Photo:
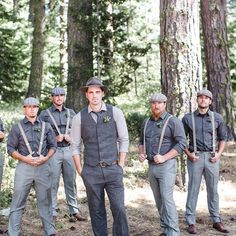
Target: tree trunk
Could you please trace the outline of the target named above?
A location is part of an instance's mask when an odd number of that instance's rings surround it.
[[[199,27],[198,0],[160,0],[160,45],[161,67],[161,76],[162,92],[168,97],[167,106],[168,111],[177,116],[181,117],[192,108],[191,106],[195,106],[196,92],[200,87],[201,83],[201,67],[200,46]]]
[[[68,90],[67,101],[67,105],[77,111],[86,105],[86,100],[84,95],[79,90],[80,87],[86,84],[86,82],[89,78],[93,76],[93,42],[92,19],[92,0],[69,0],[68,13],[68,77],[68,85],[67,83]]]
[[[44,34],[45,24],[44,26],[45,20],[45,1],[43,0],[31,0],[30,3],[30,10],[32,14],[31,17],[32,17],[33,33],[32,49],[31,64],[31,69],[29,78],[29,82],[27,94],[26,97],[31,96],[35,97],[40,98],[41,93],[41,89],[43,77],[44,51]]]
[[[201,65],[200,46],[199,25],[198,2],[197,0],[160,0],[160,46],[161,68],[161,79],[162,91],[167,97],[167,110],[178,117],[182,117],[186,113],[195,108],[196,98],[196,91],[200,88],[201,82]],[[181,188],[185,185],[186,164],[186,160],[183,156],[178,159],[178,172],[176,180],[176,184]]]
[[[60,48],[60,53],[59,51],[60,57],[60,80],[59,82],[60,86],[64,86],[65,81],[67,81],[68,70],[68,66],[67,59],[68,61],[67,45],[68,41],[67,40],[67,14],[68,8],[67,1],[65,0],[61,0],[59,1],[60,7]]]
[[[226,26],[226,22],[227,0],[208,0],[210,1],[201,0],[201,14],[203,30],[206,64],[208,88],[213,94],[213,109],[223,115],[230,132],[229,138],[233,138],[234,134],[233,128],[234,126],[233,104],[232,87],[230,76],[229,57],[227,31]]]

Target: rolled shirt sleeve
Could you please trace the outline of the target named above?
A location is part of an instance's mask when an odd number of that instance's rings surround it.
[[[178,118],[174,117],[173,120],[173,136],[175,140],[175,145],[173,147],[179,154],[182,153],[185,148],[186,148],[187,142],[184,128],[182,123]]]
[[[50,124],[48,123],[44,123],[46,124],[47,136],[47,148],[48,150],[50,149],[54,149],[52,150],[56,151],[57,145],[55,134]]]
[[[119,152],[128,152],[129,143],[129,139],[127,126],[125,118],[123,113],[119,108],[115,107],[113,107],[113,113],[114,119],[116,123],[117,130],[118,136],[118,142]]]
[[[80,155],[81,153],[81,146],[82,142],[81,137],[81,114],[80,112],[74,116],[72,121],[71,136],[71,145],[72,155]]]
[[[7,151],[10,156],[12,156],[12,154],[15,150],[16,152],[18,148],[19,133],[19,130],[17,125],[14,125],[10,131],[8,136],[7,145]]]

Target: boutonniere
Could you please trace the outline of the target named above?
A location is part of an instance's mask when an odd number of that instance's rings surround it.
[[[39,132],[41,131],[41,127],[37,126],[39,127],[34,127],[34,131]]]
[[[162,122],[157,122],[156,124],[157,128],[161,128],[162,126]]]
[[[111,119],[111,117],[109,116],[104,116],[103,119],[103,123],[108,123]]]

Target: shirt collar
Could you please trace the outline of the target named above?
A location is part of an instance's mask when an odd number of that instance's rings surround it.
[[[198,116],[202,115],[199,111],[198,108],[195,112],[195,115]],[[211,112],[209,108],[208,110],[204,115],[208,115],[209,117]]]
[[[54,103],[51,107],[51,109],[53,112],[58,111],[60,111],[55,107]],[[63,104],[62,106],[62,110],[65,110],[65,106]]]
[[[105,103],[103,101],[102,104],[101,111],[107,111],[107,108]],[[93,111],[92,109],[89,105],[88,107],[88,113],[94,112]]]
[[[25,116],[23,120],[23,124],[24,122],[25,124],[29,122],[31,123],[26,116]],[[39,123],[40,121],[38,115],[35,122],[35,123]]]
[[[166,117],[168,113],[165,111],[164,111],[160,117],[159,120],[162,119],[160,120],[164,120]],[[154,120],[152,116],[151,118],[153,120]]]

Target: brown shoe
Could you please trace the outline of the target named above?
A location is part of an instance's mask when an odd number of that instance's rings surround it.
[[[187,231],[189,234],[197,234],[197,230],[195,224],[192,224],[188,226]]]
[[[83,221],[87,221],[88,220],[87,217],[85,217],[79,214],[80,213],[76,213],[71,215],[70,214],[69,221],[70,222]]]
[[[226,229],[225,228],[222,222],[217,222],[213,224],[213,228],[219,231],[220,232],[224,233],[228,233],[230,232]]]

